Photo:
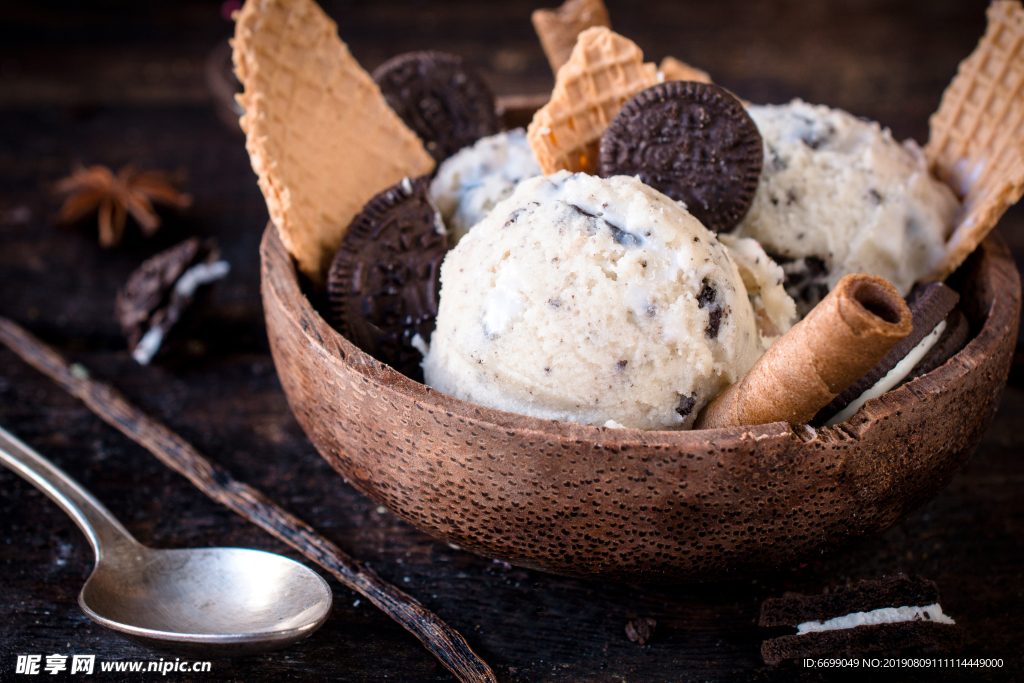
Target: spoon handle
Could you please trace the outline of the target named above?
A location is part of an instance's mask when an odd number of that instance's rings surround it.
[[[87,537],[99,561],[104,549],[109,552],[118,545],[138,543],[133,537],[101,503],[63,471],[0,426],[0,462],[38,488],[70,515]]]

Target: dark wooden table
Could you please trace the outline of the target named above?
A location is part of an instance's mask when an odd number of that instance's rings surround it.
[[[58,3],[41,0],[0,4],[0,315],[12,318],[117,388],[240,478],[260,488],[455,626],[505,682],[618,681],[833,680],[839,672],[763,665],[758,648],[766,633],[755,625],[761,601],[789,590],[814,592],[852,580],[908,571],[936,580],[946,609],[967,631],[962,657],[1002,659],[1002,669],[900,670],[901,680],[1008,680],[1024,678],[1024,482],[1024,365],[1016,362],[998,415],[969,464],[933,501],[887,532],[811,563],[741,582],[707,585],[651,586],[571,580],[493,562],[434,541],[356,493],[320,459],[289,412],[268,351],[259,292],[257,247],[267,214],[240,137],[218,118],[204,73],[207,56],[233,32],[222,6],[211,1]],[[657,60],[668,53],[709,71],[720,84],[753,101],[780,102],[796,97],[842,107],[890,126],[896,136],[926,140],[928,119],[950,77],[984,30],[984,2],[693,2],[608,0],[614,26]],[[6,349],[0,348],[0,423],[67,470],[104,502],[142,542],[158,547],[241,545],[298,555],[244,520],[211,502]],[[83,615],[75,599],[94,562],[83,536],[57,507],[16,475],[0,469],[0,680],[22,680],[14,671],[17,654],[93,654],[100,661],[158,661],[162,655],[103,631]],[[398,52],[431,47],[460,54],[482,71],[499,94],[545,92],[553,81],[528,19],[537,2],[336,2],[326,4],[356,57],[369,69]],[[165,680],[227,681],[323,680],[428,682],[454,680],[418,642],[357,595],[335,584],[335,612],[318,634],[284,651],[246,659],[214,661],[209,673],[171,674]],[[147,368],[132,362],[112,315],[115,292],[143,259],[191,234],[216,236],[232,269],[176,354]],[[132,236],[118,249],[102,250],[88,226],[57,228],[51,185],[77,162],[186,170],[195,205],[182,216],[165,214],[165,228],[151,241]],[[1019,259],[1024,258],[1024,210],[1008,213],[999,228]],[[626,622],[639,616],[657,619],[655,638],[642,647],[626,638]],[[161,675],[97,673],[96,680],[160,680]],[[874,671],[867,679],[890,680],[888,672]]]

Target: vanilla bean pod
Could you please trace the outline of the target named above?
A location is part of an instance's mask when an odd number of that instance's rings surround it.
[[[131,404],[123,395],[108,385],[90,378],[87,373],[74,371],[57,352],[10,320],[0,316],[0,341],[25,361],[52,379],[69,393],[83,401],[95,414],[144,447],[166,465],[185,477],[210,498],[226,506],[292,547],[328,571],[349,588],[361,594],[418,638],[459,680],[468,683],[497,683],[493,671],[471,649],[463,637],[415,599],[387,582],[256,489],[233,478],[227,471],[211,462],[170,429]]]

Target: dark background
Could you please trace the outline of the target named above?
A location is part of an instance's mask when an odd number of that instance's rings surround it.
[[[939,583],[945,609],[967,630],[962,657],[1002,658],[1003,669],[900,671],[900,680],[1012,680],[1024,676],[1024,517],[1021,419],[1024,415],[1024,377],[1019,353],[998,415],[969,464],[934,501],[879,537],[865,539],[833,556],[747,581],[708,585],[650,586],[569,580],[472,556],[431,540],[356,493],[320,459],[289,413],[269,356],[260,303],[257,247],[267,214],[239,134],[221,121],[208,83],[207,58],[234,30],[219,2],[0,2],[0,314],[14,319],[166,422],[212,459],[265,492],[424,603],[461,632],[504,682],[617,681],[834,680],[839,672],[766,667],[758,656],[761,639],[777,634],[755,626],[761,601],[789,590],[814,592],[853,580],[897,572],[918,573]],[[782,102],[794,97],[840,107],[890,126],[896,136],[927,140],[927,116],[937,107],[943,89],[984,30],[984,2],[623,2],[607,0],[614,28],[634,40],[655,62],[669,54],[709,71],[716,82],[755,102]],[[82,481],[142,542],[159,547],[241,545],[297,555],[241,518],[217,506],[5,349],[0,349],[0,423]],[[100,661],[158,659],[161,655],[108,634],[81,614],[75,599],[94,562],[83,536],[55,505],[12,473],[1,470],[0,492],[0,680],[13,680],[16,654],[95,654]],[[428,48],[458,53],[483,73],[498,94],[545,93],[554,82],[528,19],[538,2],[421,2],[327,2],[353,53],[368,70],[398,52]],[[357,595],[336,585],[334,615],[317,634],[286,651],[214,664],[211,674],[169,675],[165,680],[226,681],[320,680],[429,682],[454,680],[415,640]],[[143,259],[191,234],[216,236],[232,269],[176,353],[146,368],[132,362],[113,317],[114,294]],[[78,164],[127,164],[187,172],[194,205],[181,215],[165,213],[165,226],[153,240],[140,239],[131,224],[125,244],[109,251],[97,247],[94,226],[55,227],[52,184]],[[1020,262],[1024,255],[1024,212],[1012,209],[999,228]],[[643,647],[626,639],[625,625],[637,616],[657,619],[655,638]],[[890,680],[889,675],[859,671],[868,680]]]

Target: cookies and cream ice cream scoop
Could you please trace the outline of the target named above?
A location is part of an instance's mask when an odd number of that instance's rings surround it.
[[[936,268],[946,255],[946,243],[961,205],[950,188],[930,175],[923,153],[913,141],[898,143],[887,129],[840,110],[795,100],[785,105],[750,106],[747,110],[757,125],[764,142],[764,160],[760,182],[751,207],[734,234],[755,239],[787,270],[787,288],[804,315],[847,273],[867,273],[880,276],[892,282],[901,296]]]
[[[757,321],[739,269],[717,238],[674,200],[629,176],[604,178],[562,172],[521,182],[511,197],[498,204],[446,257],[441,270],[442,291],[437,322],[423,366],[427,384],[462,400],[522,414],[588,424],[652,429],[687,428],[708,401],[746,372],[763,351]],[[769,295],[761,299],[774,307],[781,297]],[[764,283],[766,289],[777,288],[784,299],[780,283]]]

